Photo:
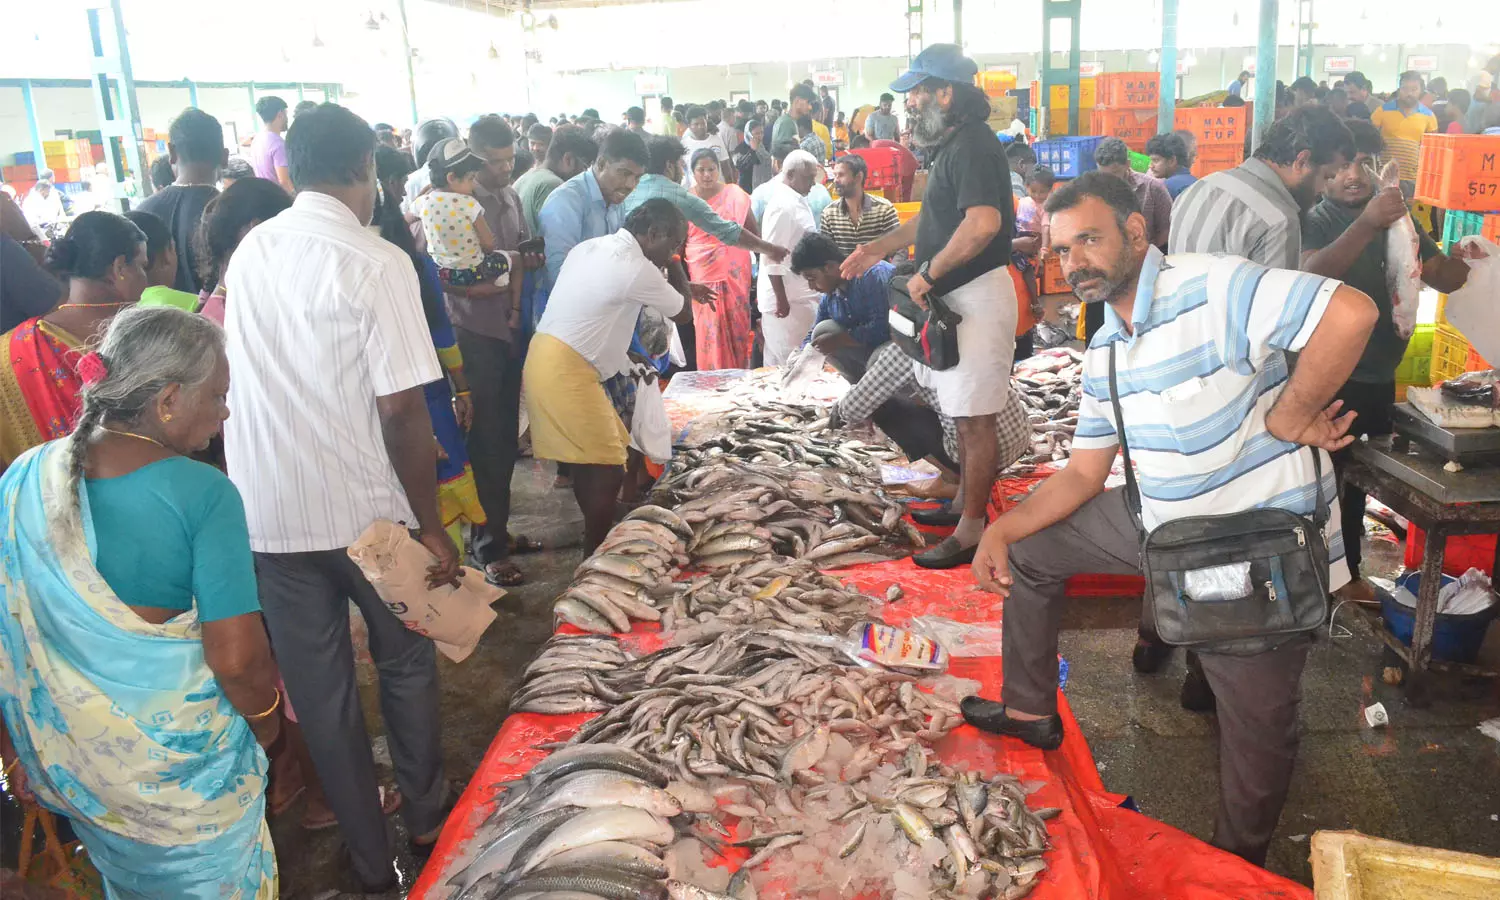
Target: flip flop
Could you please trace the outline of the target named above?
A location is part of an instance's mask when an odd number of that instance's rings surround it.
[[[268,795],[268,816],[274,818],[279,816],[292,806],[307,790],[306,784],[301,785],[288,797],[275,804],[270,804]]]
[[[382,815],[388,817],[400,809],[403,803],[403,798],[399,791],[382,785],[378,789],[380,798]],[[304,830],[311,832],[325,831],[337,827],[338,823],[336,818],[330,813],[328,819],[318,819],[310,820],[305,814],[300,824]]]
[[[531,539],[523,535],[509,536],[511,554],[525,554],[539,552],[545,549],[541,542]]]
[[[525,583],[525,576],[516,565],[507,561],[497,561],[485,565],[483,570],[487,583],[500,587],[513,587]]]

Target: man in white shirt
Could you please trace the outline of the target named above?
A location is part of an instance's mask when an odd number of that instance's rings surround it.
[[[628,351],[641,311],[650,308],[681,323],[693,320],[689,298],[711,303],[711,293],[699,285],[690,285],[681,261],[673,256],[687,236],[687,220],[672,202],[658,198],[646,201],[627,216],[621,230],[577,244],[565,258],[529,349],[523,375],[535,457],[571,464],[573,490],[585,521],[584,554],[600,545],[612,524],[630,442],[629,421],[637,385]]]
[[[38,231],[63,219],[66,215],[61,193],[53,183],[53,173],[49,170],[44,170],[40,175],[38,181],[27,195],[20,207],[28,223],[33,229]]]
[[[686,186],[691,186],[691,157],[699,149],[709,149],[714,153],[720,163],[725,183],[734,183],[734,174],[729,162],[730,158],[730,147],[726,146],[724,130],[712,134],[709,129],[708,113],[704,107],[693,105],[686,108],[684,115],[687,130],[680,137],[684,150],[682,161],[683,175],[681,181]]]
[[[764,361],[767,366],[780,366],[803,341],[813,323],[821,296],[792,271],[789,258],[777,263],[763,256],[758,279],[758,299],[764,348]],[[796,247],[804,235],[817,232],[817,221],[807,201],[807,195],[816,182],[821,165],[809,152],[797,150],[788,154],[782,164],[780,177],[763,186],[767,193],[761,239],[778,247]]]
[[[396,880],[369,740],[356,686],[348,607],[352,599],[367,624],[380,683],[382,716],[409,829],[418,844],[435,841],[448,800],[441,753],[438,683],[433,643],[405,627],[383,604],[345,551],[375,521],[386,518],[417,529],[422,543],[436,558],[428,579],[434,585],[456,580],[459,554],[444,529],[437,502],[436,452],[422,386],[443,376],[428,334],[415,272],[404,252],[366,230],[375,206],[374,134],[362,119],[338,105],[325,104],[300,116],[287,150],[297,197],[291,209],[253,229],[240,244],[225,280],[236,300],[226,313],[227,356],[234,376],[229,401],[236,414],[224,432],[229,475],[244,499],[263,612],[291,703],[295,707],[330,807],[335,813],[363,891],[388,891]]]

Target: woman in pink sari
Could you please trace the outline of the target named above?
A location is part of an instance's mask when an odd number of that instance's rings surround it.
[[[725,244],[691,223],[685,249],[687,269],[692,281],[706,284],[715,291],[716,301],[712,308],[702,304],[694,307],[697,369],[702,370],[749,368],[753,342],[750,311],[751,257],[749,250]],[[722,219],[740,223],[753,234],[759,235],[758,226],[752,213],[749,195],[738,186],[724,183],[719,162],[712,150],[700,150],[691,157],[694,195],[705,201]]]

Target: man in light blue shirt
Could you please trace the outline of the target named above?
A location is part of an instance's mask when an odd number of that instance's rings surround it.
[[[557,187],[548,198],[538,216],[545,252],[548,283],[555,283],[568,252],[581,242],[616,232],[622,226],[625,215],[622,204],[636,187],[649,162],[645,141],[640,135],[625,129],[617,129],[606,137],[594,166]]]

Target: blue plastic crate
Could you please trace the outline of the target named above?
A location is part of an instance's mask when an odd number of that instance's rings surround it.
[[[15,166],[27,166],[35,164],[35,154],[31,151],[24,151],[15,153]]]
[[[1095,169],[1094,152],[1104,137],[1100,136],[1054,138],[1036,143],[1033,148],[1039,165],[1049,166],[1057,178],[1073,178]]]

